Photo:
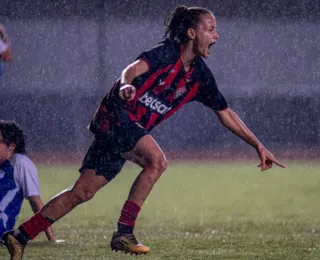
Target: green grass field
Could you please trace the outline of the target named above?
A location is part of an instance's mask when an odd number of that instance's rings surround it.
[[[122,206],[127,196],[130,186],[140,169],[130,163],[118,177],[97,194],[93,200],[81,205],[54,225],[57,238],[67,240],[62,244],[47,243],[44,233],[40,235],[26,247],[25,259],[69,259],[73,260],[110,259],[179,259],[183,260],[196,259],[227,259],[248,260],[255,259],[320,260],[320,163],[288,163],[288,169],[275,168],[266,172],[261,173],[254,162],[238,162],[227,165],[222,163],[210,164],[172,164],[156,185],[140,213],[135,231],[137,238],[151,248],[151,254],[144,256],[131,256],[120,253],[113,253],[108,246]],[[39,167],[42,197],[45,202],[63,189],[71,185],[78,176],[77,166],[62,166],[58,167]],[[31,210],[28,204],[24,203],[19,223],[31,216]],[[8,259],[6,248],[0,247],[0,259]]]

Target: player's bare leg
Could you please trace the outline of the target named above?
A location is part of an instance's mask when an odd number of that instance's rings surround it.
[[[151,191],[154,185],[162,174],[167,168],[167,161],[163,152],[154,139],[150,135],[146,135],[138,142],[135,148],[131,151],[123,155],[127,159],[141,166],[143,169],[137,177],[134,182],[129,193],[128,200],[134,201],[138,205],[141,207]]]
[[[107,184],[105,177],[96,175],[93,170],[84,170],[76,182],[73,186],[63,191],[50,200],[42,209],[29,220],[25,222],[16,229],[8,232],[3,235],[3,239],[12,259],[10,260],[20,260],[23,256],[24,249],[28,241],[34,238],[42,231],[67,214],[78,205],[93,198],[93,197],[97,191]]]
[[[145,254],[149,252],[149,248],[138,242],[133,233],[136,218],[144,202],[162,173],[167,169],[167,162],[163,152],[155,141],[149,134],[140,139],[133,150],[127,153],[123,154],[125,158],[141,166],[143,169],[134,182],[131,188],[128,199],[125,203],[118,221],[118,230],[113,235],[111,242],[111,249],[117,251],[122,251],[134,254]]]
[[[107,184],[107,181],[104,176],[96,175],[94,170],[87,169],[82,173],[75,184],[71,187],[63,191],[51,199],[42,209],[40,213],[46,218],[53,220],[55,222],[68,213],[74,208],[78,205],[89,200],[93,198],[97,191]]]

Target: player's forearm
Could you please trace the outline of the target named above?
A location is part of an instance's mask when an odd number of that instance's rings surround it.
[[[227,111],[222,111],[221,113],[217,113],[220,120],[223,125],[246,142],[252,146],[257,149],[263,147],[263,146],[256,136],[252,133],[236,114],[230,109],[225,110]]]
[[[41,210],[42,206],[42,202],[40,198],[38,197],[40,196],[32,196],[28,198],[30,205],[34,213],[36,213]]]
[[[51,226],[45,230],[45,232],[46,236],[49,241],[55,241],[56,239],[52,228]]]
[[[121,85],[123,85],[127,84],[131,85],[131,84],[134,79],[136,75],[136,70],[135,66],[129,65],[127,68],[122,71],[121,78]]]

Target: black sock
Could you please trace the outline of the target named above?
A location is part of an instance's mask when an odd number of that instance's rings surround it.
[[[20,227],[19,228],[13,231],[13,235],[20,243],[25,245],[30,239],[31,241],[31,239],[27,233]]]
[[[122,224],[118,222],[118,232],[122,234],[132,234],[133,232],[134,227],[129,226]]]
[[[54,224],[55,221],[49,218],[50,217],[45,217],[45,218],[51,225]]]

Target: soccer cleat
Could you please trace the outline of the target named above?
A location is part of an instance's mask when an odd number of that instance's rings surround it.
[[[137,240],[133,234],[123,234],[116,232],[114,232],[110,245],[112,250],[117,252],[120,251],[127,253],[133,254],[137,255],[146,254],[150,251],[149,247],[145,246],[138,241]]]
[[[11,231],[4,233],[2,237],[4,244],[7,248],[9,252],[11,257],[10,260],[22,260],[24,249],[26,245],[21,243],[13,236],[13,232]]]

